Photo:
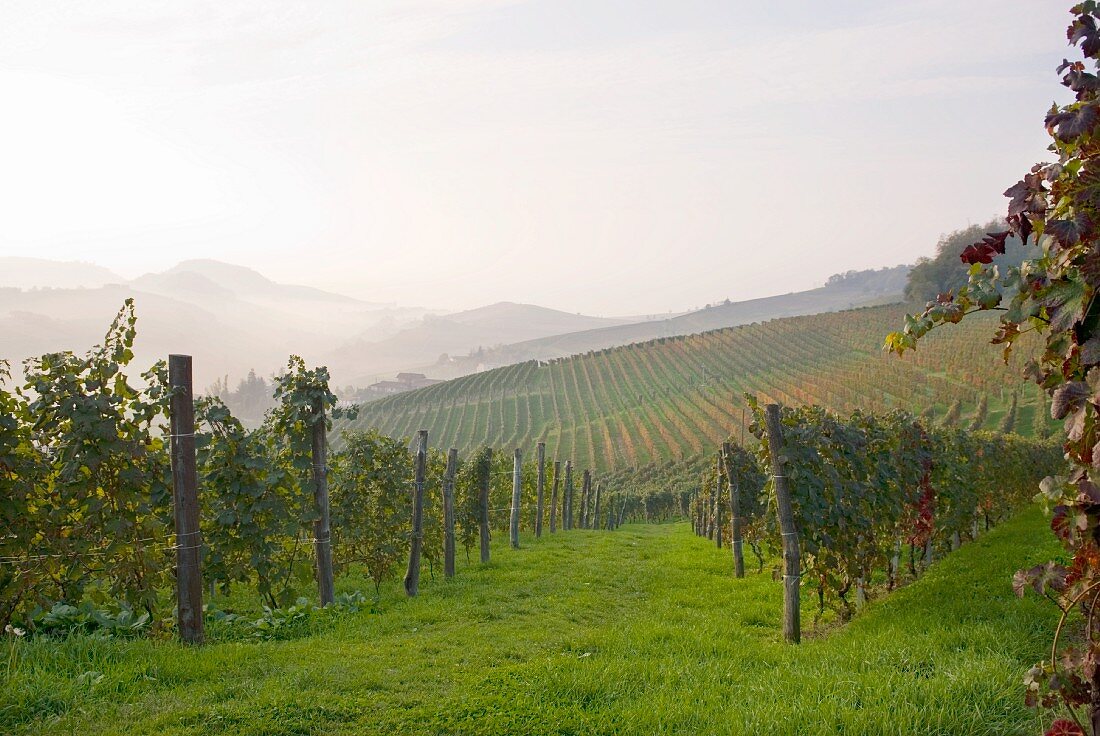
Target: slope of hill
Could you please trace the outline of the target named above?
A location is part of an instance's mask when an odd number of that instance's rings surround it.
[[[63,350],[83,351],[100,341],[106,327],[127,297],[135,298],[138,316],[137,365],[144,367],[171,352],[190,353],[195,357],[195,380],[200,389],[227,375],[233,384],[253,367],[262,375],[278,371],[292,352],[318,364],[349,334],[389,335],[426,313],[425,309],[396,307],[370,303],[308,287],[274,283],[251,269],[213,261],[186,261],[162,273],[148,274],[128,283],[97,267],[20,259],[9,260],[33,261],[33,273],[25,268],[23,275],[55,280],[50,283],[93,283],[95,274],[110,274],[114,283],[86,288],[0,288],[0,357],[16,364],[25,357]],[[30,283],[10,277],[4,283]],[[65,274],[74,274],[67,282]]]
[[[427,369],[437,377],[458,377],[489,367],[498,367],[531,360],[547,360],[654,339],[729,327],[782,317],[814,314],[870,305],[900,301],[910,266],[896,267],[834,275],[825,286],[816,289],[736,302],[726,302],[668,318],[540,337],[481,351],[474,355],[457,357],[452,355]]]
[[[394,305],[367,302],[311,287],[274,282],[253,269],[208,259],[195,259],[182,262],[163,272],[146,274],[130,282],[132,286],[144,291],[175,296],[183,294],[208,292],[211,286],[222,293],[253,301],[269,301],[275,303],[285,299],[308,300],[331,305],[349,305],[364,309],[376,309]]]
[[[989,318],[981,315],[931,334],[918,350],[902,359],[882,352],[883,336],[903,323],[905,305],[890,305],[793,318],[635,344],[548,362],[531,361],[470,376],[364,405],[354,427],[376,427],[395,437],[428,428],[432,444],[469,450],[483,444],[531,449],[537,440],[546,441],[549,457],[571,458],[583,466],[607,470],[708,453],[725,437],[743,431],[743,391],[790,404],[817,403],[840,410],[904,408],[919,412],[929,407],[940,416],[957,400],[967,415],[985,394],[991,409],[985,425],[994,429],[1010,397],[1004,389],[1017,387],[1026,341],[1008,366],[1002,363],[999,349],[988,345]],[[1030,427],[1039,398],[1037,392],[1020,396],[1017,425]]]
[[[12,287],[20,289],[36,289],[51,288],[55,289],[96,288],[113,283],[122,283],[126,280],[109,270],[94,264],[74,261],[64,262],[28,257],[0,257],[0,287]]]
[[[417,323],[383,340],[370,341],[362,339],[342,347],[333,354],[330,363],[334,370],[352,377],[350,382],[358,384],[371,383],[373,375],[426,365],[440,358],[441,354],[474,353],[469,373],[477,369],[477,355],[480,348],[611,326],[628,324],[628,320],[572,314],[533,305],[502,302],[472,310],[441,316],[427,316]]]

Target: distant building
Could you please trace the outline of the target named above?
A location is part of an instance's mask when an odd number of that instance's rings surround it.
[[[402,372],[396,375],[396,380],[387,380],[374,383],[367,387],[367,392],[376,396],[397,394],[433,385],[442,382],[438,379],[432,379],[423,374]]]

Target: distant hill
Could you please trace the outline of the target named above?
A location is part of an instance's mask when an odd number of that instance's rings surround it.
[[[228,296],[254,302],[271,301],[276,302],[283,299],[310,300],[325,304],[348,305],[363,309],[378,309],[394,306],[390,304],[371,303],[311,287],[276,283],[253,269],[208,259],[195,259],[182,262],[163,272],[146,274],[129,283],[133,286],[143,291],[174,296]]]
[[[126,279],[105,268],[89,263],[72,261],[64,262],[25,257],[0,257],[0,287],[12,287],[22,289],[45,288],[96,288],[113,283],[123,283]]]
[[[42,284],[50,288],[23,289],[0,286],[0,356],[17,364],[24,357],[62,349],[83,351],[100,340],[104,330],[126,297],[135,297],[138,315],[138,363],[143,366],[174,351],[194,355],[196,385],[202,389],[223,378],[231,389],[253,368],[262,377],[280,370],[290,353],[302,355],[309,363],[329,365],[334,387],[346,395],[349,386],[362,387],[404,371],[424,373],[433,378],[445,378],[536,358],[543,360],[605,347],[790,315],[827,311],[896,297],[902,287],[894,281],[904,268],[847,274],[816,290],[722,305],[654,321],[586,316],[531,305],[505,302],[447,315],[360,300],[314,288],[274,282],[253,269],[212,260],[192,260],[126,282],[112,272],[90,264],[58,263],[34,259],[0,259],[12,268],[3,281],[14,286]]]
[[[688,334],[783,317],[813,314],[885,303],[901,301],[910,267],[905,265],[875,270],[855,271],[833,276],[825,286],[811,290],[737,302],[727,302],[669,318],[599,328],[535,338],[480,351],[473,355],[451,355],[446,359],[424,369],[436,377],[456,377],[481,370],[532,360],[547,360],[664,337]]]
[[[342,375],[351,376],[350,382],[360,385],[372,382],[380,375],[431,364],[446,366],[450,358],[437,362],[441,355],[469,354],[499,345],[576,332],[628,324],[630,320],[594,317],[563,312],[533,305],[502,302],[484,307],[442,316],[431,315],[385,339],[372,341],[363,339],[344,345],[333,353],[330,360],[331,367]],[[476,362],[472,362],[469,372],[477,369]],[[436,371],[428,370],[430,376]]]
[[[999,348],[988,344],[992,315],[980,315],[929,334],[918,350],[900,358],[882,352],[884,335],[903,324],[904,314],[914,305],[891,305],[788,318],[606,349],[550,362],[528,361],[365,404],[354,422],[339,425],[333,439],[339,444],[339,429],[375,427],[392,436],[405,436],[427,428],[432,447],[457,447],[464,453],[484,444],[532,451],[537,440],[547,442],[548,457],[575,460],[580,466],[608,470],[710,453],[725,437],[743,432],[743,391],[789,404],[816,403],[842,411],[906,409],[942,417],[956,400],[968,422],[983,394],[989,403],[985,427],[996,428],[1011,397],[1004,388],[1015,384],[1031,343],[1023,340],[1010,365],[1004,366]],[[1016,424],[1025,433],[1047,414],[1037,391],[1022,395]]]
[[[269,375],[283,367],[289,354],[300,354],[312,363],[323,363],[333,348],[350,335],[370,334],[382,339],[423,316],[428,310],[371,303],[309,287],[274,283],[252,269],[213,261],[187,261],[160,273],[147,274],[128,283],[110,272],[87,264],[68,264],[30,259],[3,259],[20,267],[20,281],[5,274],[4,283],[33,284],[35,278],[53,288],[0,288],[0,356],[17,366],[24,357],[66,349],[82,352],[100,341],[107,326],[127,296],[135,299],[138,317],[136,364],[142,368],[172,352],[193,354],[195,361],[195,382],[200,390],[227,375],[232,386],[254,368],[261,375]],[[55,288],[57,284],[81,281],[81,287]],[[94,286],[95,279],[107,280],[108,285]],[[333,382],[340,386],[343,376],[336,374]]]

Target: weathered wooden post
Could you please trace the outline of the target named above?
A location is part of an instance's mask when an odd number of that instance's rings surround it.
[[[513,484],[510,521],[510,541],[512,548],[519,549],[519,533],[522,484],[522,456],[520,448],[515,448],[514,453]]]
[[[580,517],[580,525],[583,530],[588,528],[590,484],[590,470],[584,469],[582,476],[582,487]]]
[[[602,488],[602,483],[597,482],[595,489],[595,497],[592,528],[599,529],[600,525],[601,494]]]
[[[540,441],[537,445],[536,457],[537,467],[537,488],[536,511],[535,532],[536,538],[541,538],[543,527],[544,505],[544,496],[546,476],[545,473],[545,443]]]
[[[724,522],[725,524],[724,513],[723,494],[721,493],[722,471],[721,456],[719,455],[716,466],[716,475],[714,491],[715,505],[716,527],[715,537],[717,549],[721,549],[723,546]]]
[[[692,527],[696,536],[700,536],[700,522],[698,496],[697,492],[693,491],[690,503]]]
[[[489,503],[489,496],[492,466],[492,448],[485,447],[482,454],[479,503],[480,511],[480,558],[482,563],[487,563],[490,559]]]
[[[786,641],[793,643],[800,643],[800,557],[799,544],[783,462],[783,440],[779,408],[778,404],[767,404],[765,416],[772,475],[776,495],[784,562],[784,609],[783,634]]]
[[[419,430],[417,436],[417,448],[415,460],[412,520],[412,535],[408,570],[404,579],[404,588],[407,596],[412,597],[418,595],[418,589],[423,538],[423,500],[426,470],[426,460],[428,435],[427,430]]]
[[[731,454],[731,446],[728,442],[723,444],[722,454],[723,458],[723,465],[728,485],[728,492],[730,500],[731,516],[731,542],[734,564],[735,578],[741,578],[745,576],[743,552],[742,523],[740,507],[739,478],[735,478],[733,469],[730,462]]]
[[[571,530],[573,526],[573,498],[574,492],[572,474],[572,461],[567,459],[565,469],[564,509],[563,529],[567,530]]]
[[[549,529],[550,533],[555,533],[557,529],[557,521],[559,494],[559,487],[561,463],[556,460],[553,466],[552,490],[549,523]]]
[[[707,485],[705,475],[701,486],[704,490],[706,521],[706,535],[709,540],[714,541],[715,523],[715,511],[713,494]]]
[[[457,470],[457,448],[450,448],[448,455],[447,464],[443,482],[444,528],[444,571],[445,577],[455,577],[455,531],[454,498],[455,477]]]
[[[314,506],[317,517],[314,523],[314,541],[317,577],[321,606],[330,605],[334,600],[334,580],[332,562],[329,496],[327,482],[327,429],[323,401],[319,397],[313,400],[312,413],[312,475],[314,490]]]
[[[189,644],[202,644],[204,640],[204,625],[202,611],[202,579],[199,553],[202,542],[199,524],[192,375],[192,357],[187,355],[169,355],[169,382],[172,389],[170,400],[170,439],[175,528],[176,532],[176,577],[178,624],[182,641]]]

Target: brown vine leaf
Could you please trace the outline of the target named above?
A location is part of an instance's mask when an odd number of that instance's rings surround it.
[[[1058,420],[1064,419],[1069,413],[1075,411],[1082,406],[1089,393],[1088,385],[1082,381],[1073,381],[1062,385],[1055,390],[1052,395],[1051,414],[1052,418]]]

